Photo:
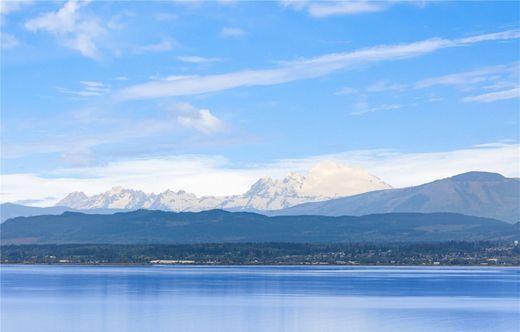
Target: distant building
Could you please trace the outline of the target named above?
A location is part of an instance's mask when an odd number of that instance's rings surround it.
[[[153,260],[149,262],[152,264],[193,264],[196,262],[192,260]]]

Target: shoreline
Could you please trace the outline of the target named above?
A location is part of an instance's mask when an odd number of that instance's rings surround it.
[[[130,266],[169,265],[190,265],[213,266],[229,265],[242,266],[481,266],[520,266],[520,247],[513,243],[477,242],[445,242],[447,243],[369,244],[303,244],[281,243],[229,243],[182,245],[86,245],[82,244],[58,245],[1,246],[0,264],[73,265],[107,265]]]
[[[220,266],[235,266],[233,267],[245,266],[250,267],[277,266],[281,267],[285,266],[320,267],[326,266],[335,267],[456,267],[460,268],[467,267],[496,268],[496,267],[505,268],[520,268],[520,265],[489,265],[469,264],[465,265],[437,264],[390,264],[318,264],[239,264],[207,264],[203,263],[183,264],[162,264],[140,263],[0,263],[0,267],[3,266],[14,265],[12,266],[23,265],[48,266],[104,266],[108,267],[113,266],[125,266],[130,267],[141,266],[145,267],[156,266],[190,266],[195,267]]]

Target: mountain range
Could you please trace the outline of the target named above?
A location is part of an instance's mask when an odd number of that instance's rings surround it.
[[[342,166],[330,164],[319,167],[318,172],[311,170],[307,176],[291,175],[282,180],[263,179],[254,184],[247,193],[226,198],[208,197],[198,198],[190,193],[167,191],[158,195],[148,195],[140,191],[118,188],[105,193],[89,197],[81,193],[70,194],[55,207],[39,208],[6,203],[0,205],[0,213],[2,221],[19,216],[50,215],[60,214],[66,211],[106,214],[129,211],[143,208],[170,211],[198,211],[218,208],[230,211],[244,211],[257,212],[268,215],[314,215],[337,216],[349,215],[358,216],[377,213],[394,213],[398,212],[423,213],[450,212],[496,219],[516,224],[520,218],[520,178],[508,178],[496,173],[480,172],[469,172],[417,186],[404,188],[376,190],[360,194],[330,199],[325,198],[323,188],[330,190],[332,180],[339,182],[340,178],[348,178]],[[374,177],[364,175],[362,181],[358,180],[356,186],[340,184],[335,186],[337,196],[344,195],[350,190],[354,192],[369,188],[388,187],[385,183]],[[317,192],[319,187],[322,195],[304,197],[311,187]],[[327,169],[334,175],[322,176],[323,169]],[[307,179],[312,177],[322,179],[309,181]],[[346,173],[352,175],[352,169],[347,169]],[[321,189],[316,183],[323,183]]]
[[[381,213],[412,212],[419,213],[450,212],[498,219],[512,223],[520,222],[520,178],[507,178],[497,173],[479,172],[469,172],[417,186],[405,188],[382,190],[319,202],[308,203],[276,211],[272,215],[318,215],[335,216],[350,215],[359,216],[368,214]]]
[[[46,215],[57,215],[61,214],[65,212],[78,212],[88,214],[112,214],[118,212],[127,212],[132,210],[124,209],[112,209],[108,208],[90,209],[75,209],[68,207],[62,206],[40,207],[27,206],[18,204],[8,203],[2,203],[0,206],[0,223],[2,223],[6,220],[22,216],[27,217],[31,216]]]
[[[228,196],[206,196],[200,197],[182,190],[178,191],[167,190],[159,194],[148,194],[142,191],[115,187],[104,193],[92,196],[88,196],[81,192],[75,192],[70,194],[56,204],[56,206],[63,206],[75,209],[94,209],[105,208],[128,209],[145,209],[175,211],[199,211],[213,209],[240,210],[252,210],[265,211],[281,209],[303,203],[321,201],[337,197],[347,196],[375,190],[391,188],[386,183],[362,169],[344,166],[331,161],[322,161],[309,170],[308,174],[304,175],[292,173],[283,179],[279,180],[267,177],[260,179],[244,194]]]
[[[443,241],[518,240],[520,236],[518,229],[519,224],[514,225],[493,219],[445,213],[425,214],[383,214],[358,217],[347,216],[339,217],[313,216],[283,216],[273,217],[247,212],[229,212],[221,210],[212,210],[200,212],[173,212],[141,210],[130,212],[107,215],[93,215],[71,212],[66,212],[60,215],[46,216],[20,217],[8,220],[0,226],[1,243],[5,245],[10,244],[65,244],[69,243],[116,244],[214,243],[233,242],[292,242],[315,243],[380,242],[434,242]]]

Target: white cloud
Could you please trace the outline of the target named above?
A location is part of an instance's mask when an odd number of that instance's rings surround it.
[[[0,33],[0,38],[1,48],[4,49],[9,49],[14,48],[20,45],[20,43],[15,36],[11,35],[12,34],[5,33],[1,32],[3,33]]]
[[[520,86],[512,89],[507,90],[488,93],[474,96],[470,96],[463,99],[464,102],[485,102],[483,103],[498,101],[503,100],[516,99],[520,99]]]
[[[477,35],[458,39],[457,41],[462,44],[471,44],[486,41],[504,40],[513,39],[518,39],[520,36],[520,29],[514,29],[512,30],[508,30],[500,32],[485,34]]]
[[[23,6],[29,5],[33,3],[33,1],[32,0],[20,1],[11,1],[3,0],[1,1],[0,2],[0,15],[4,16],[17,11],[21,10]]]
[[[333,94],[338,95],[347,95],[359,93],[359,90],[354,88],[348,87],[344,87]]]
[[[218,62],[222,60],[218,58],[209,58],[198,56],[177,56],[176,59],[183,62],[192,63],[203,63]]]
[[[97,88],[105,86],[104,85],[103,83],[94,81],[80,81],[80,83],[81,83],[88,87],[93,87]]]
[[[280,160],[273,165],[273,173],[279,175],[274,170],[281,169],[288,171],[299,171],[308,169],[322,160],[333,160],[346,165],[364,168],[387,183],[397,188],[416,185],[470,171],[481,171],[496,172],[509,177],[520,177],[520,144],[505,139],[504,141],[478,145],[463,149],[447,151],[416,153],[404,153],[397,150],[385,149],[348,151],[336,154],[320,155],[299,159],[290,159]]]
[[[237,38],[243,37],[246,33],[243,29],[232,27],[225,27],[221,29],[220,34],[222,37]]]
[[[457,39],[430,39],[408,44],[384,45],[367,48],[351,52],[327,54],[322,56],[306,59],[282,62],[279,67],[271,69],[247,70],[222,74],[186,78],[172,81],[149,82],[128,87],[117,92],[117,98],[124,100],[153,98],[188,95],[219,91],[240,87],[274,85],[299,80],[318,77],[340,70],[378,62],[410,58],[431,53],[440,49],[470,45],[472,43],[482,41],[515,39],[520,38],[519,29],[504,32]]]
[[[340,89],[333,94],[338,95],[361,95],[364,99],[367,94],[371,93],[388,92],[386,91],[400,92],[406,90],[408,87],[408,85],[396,83],[392,83],[388,80],[380,80],[365,88],[359,89],[348,87],[344,87]],[[360,115],[365,113],[377,111],[382,110],[388,110],[400,108],[406,105],[396,104],[384,104],[377,107],[370,107],[366,101],[362,100],[354,105],[354,111],[349,114],[356,115]]]
[[[344,87],[333,94],[338,95],[349,95],[354,94],[379,92],[394,91],[400,92],[406,90],[409,86],[405,84],[396,83],[392,83],[388,80],[379,80],[367,87],[362,89],[358,89],[350,87]]]
[[[197,75],[171,75],[164,77],[158,74],[154,74],[149,77],[149,80],[156,81],[173,81],[191,78],[198,77]]]
[[[38,17],[27,21],[25,24],[26,29],[33,32],[44,31],[49,33],[56,37],[59,42],[65,46],[78,51],[82,54],[87,57],[96,59],[100,57],[100,52],[97,44],[107,31],[103,26],[100,19],[93,14],[85,10],[88,3],[84,1],[80,2],[70,0],[63,5],[57,12],[49,12]]]
[[[394,91],[402,91],[408,87],[404,84],[394,83],[392,83],[387,80],[381,80],[379,81],[378,81],[366,88],[366,91],[371,92],[375,92]]]
[[[369,106],[367,102],[363,101],[362,101],[360,102],[359,102],[354,105],[354,110],[349,114],[354,115],[362,115],[368,113],[380,111],[383,111],[399,109],[404,107],[408,105],[398,104],[382,104],[378,106]]]
[[[383,154],[378,158],[373,158],[365,164],[370,171],[386,180],[395,187],[411,186],[469,171],[482,171],[497,172],[510,177],[520,177],[520,145],[504,143],[489,147],[474,147],[460,150],[424,153],[407,153],[392,152],[387,155]]]
[[[483,83],[494,83],[505,80],[504,76],[513,75],[516,80],[519,74],[520,66],[516,63],[508,66],[507,65],[503,65],[481,68],[474,70],[462,72],[425,79],[420,81],[415,84],[415,87],[419,89],[432,87],[433,86],[454,86],[463,89],[469,89]]]
[[[112,162],[107,164],[90,167],[57,170],[49,174],[40,174],[24,173],[2,175],[2,201],[43,200],[39,205],[51,205],[71,191],[83,191],[90,195],[105,191],[116,185],[156,193],[169,189],[178,190],[183,189],[198,195],[228,195],[244,193],[259,177],[266,176],[280,178],[291,172],[304,172],[322,160],[333,160],[346,165],[363,168],[395,187],[412,186],[469,171],[484,171],[497,172],[510,177],[520,177],[520,145],[516,143],[496,142],[458,150],[421,153],[404,153],[394,150],[366,150],[348,151],[335,154],[310,156],[305,158],[277,160],[267,164],[249,165],[238,167],[222,156],[202,156],[184,155],[162,159],[135,160]]]
[[[207,109],[197,109],[189,103],[177,103],[172,110],[173,112],[178,113],[177,120],[180,125],[186,128],[191,128],[201,132],[205,134],[213,134],[221,131],[225,129],[225,125],[224,122],[215,116]]]
[[[366,169],[394,187],[412,186],[431,181],[470,171],[482,171],[497,172],[509,177],[520,177],[520,171],[518,167],[520,163],[520,145],[516,143],[495,143],[490,146],[477,146],[465,149],[450,151],[418,153],[403,153],[393,150],[352,151],[329,156],[334,160],[351,165],[359,165]],[[319,159],[323,159],[328,156],[320,156]]]
[[[36,174],[7,174],[2,176],[2,195],[0,199],[4,202],[10,202],[23,200],[29,198],[43,200],[37,204],[43,206],[53,204],[72,191],[83,191],[90,195],[99,193],[107,190],[114,186],[121,186],[151,192],[161,192],[167,189],[179,190],[183,189],[198,195],[226,195],[245,191],[260,175],[249,171],[239,172],[227,168],[228,161],[224,158],[219,156],[202,156],[184,155],[163,159],[155,159],[114,162],[100,166],[77,168],[70,171],[66,169],[50,174],[46,177]],[[48,196],[58,197],[50,200],[44,200]]]
[[[61,93],[74,95],[78,96],[87,97],[99,96],[104,95],[110,92],[110,87],[100,82],[86,81],[79,81],[83,88],[80,90],[74,90],[66,89],[62,87],[54,87],[57,91]]]
[[[382,11],[388,8],[390,4],[389,2],[375,1],[352,0],[350,1],[304,1],[286,0],[281,3],[286,7],[298,10],[305,10],[310,16],[317,17],[324,17],[342,15],[351,15],[365,13],[370,13]]]
[[[178,117],[178,120],[181,125],[185,127],[191,127],[196,129],[204,133],[209,134],[220,131],[223,126],[222,122],[216,117],[207,109],[200,109],[197,113],[186,115],[182,115]]]

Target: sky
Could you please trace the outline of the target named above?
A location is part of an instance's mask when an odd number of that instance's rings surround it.
[[[80,1],[1,1],[1,201],[40,206],[51,205],[71,191],[95,194],[119,186],[153,192],[182,189],[200,195],[224,195],[244,193],[259,177],[281,178],[290,172],[302,172],[325,159],[365,169],[395,187],[415,185],[473,170],[490,171],[513,177],[520,177],[520,3],[516,1],[484,2],[375,1],[317,2],[274,1],[252,2],[224,1],[204,2],[154,1],[138,2]]]

